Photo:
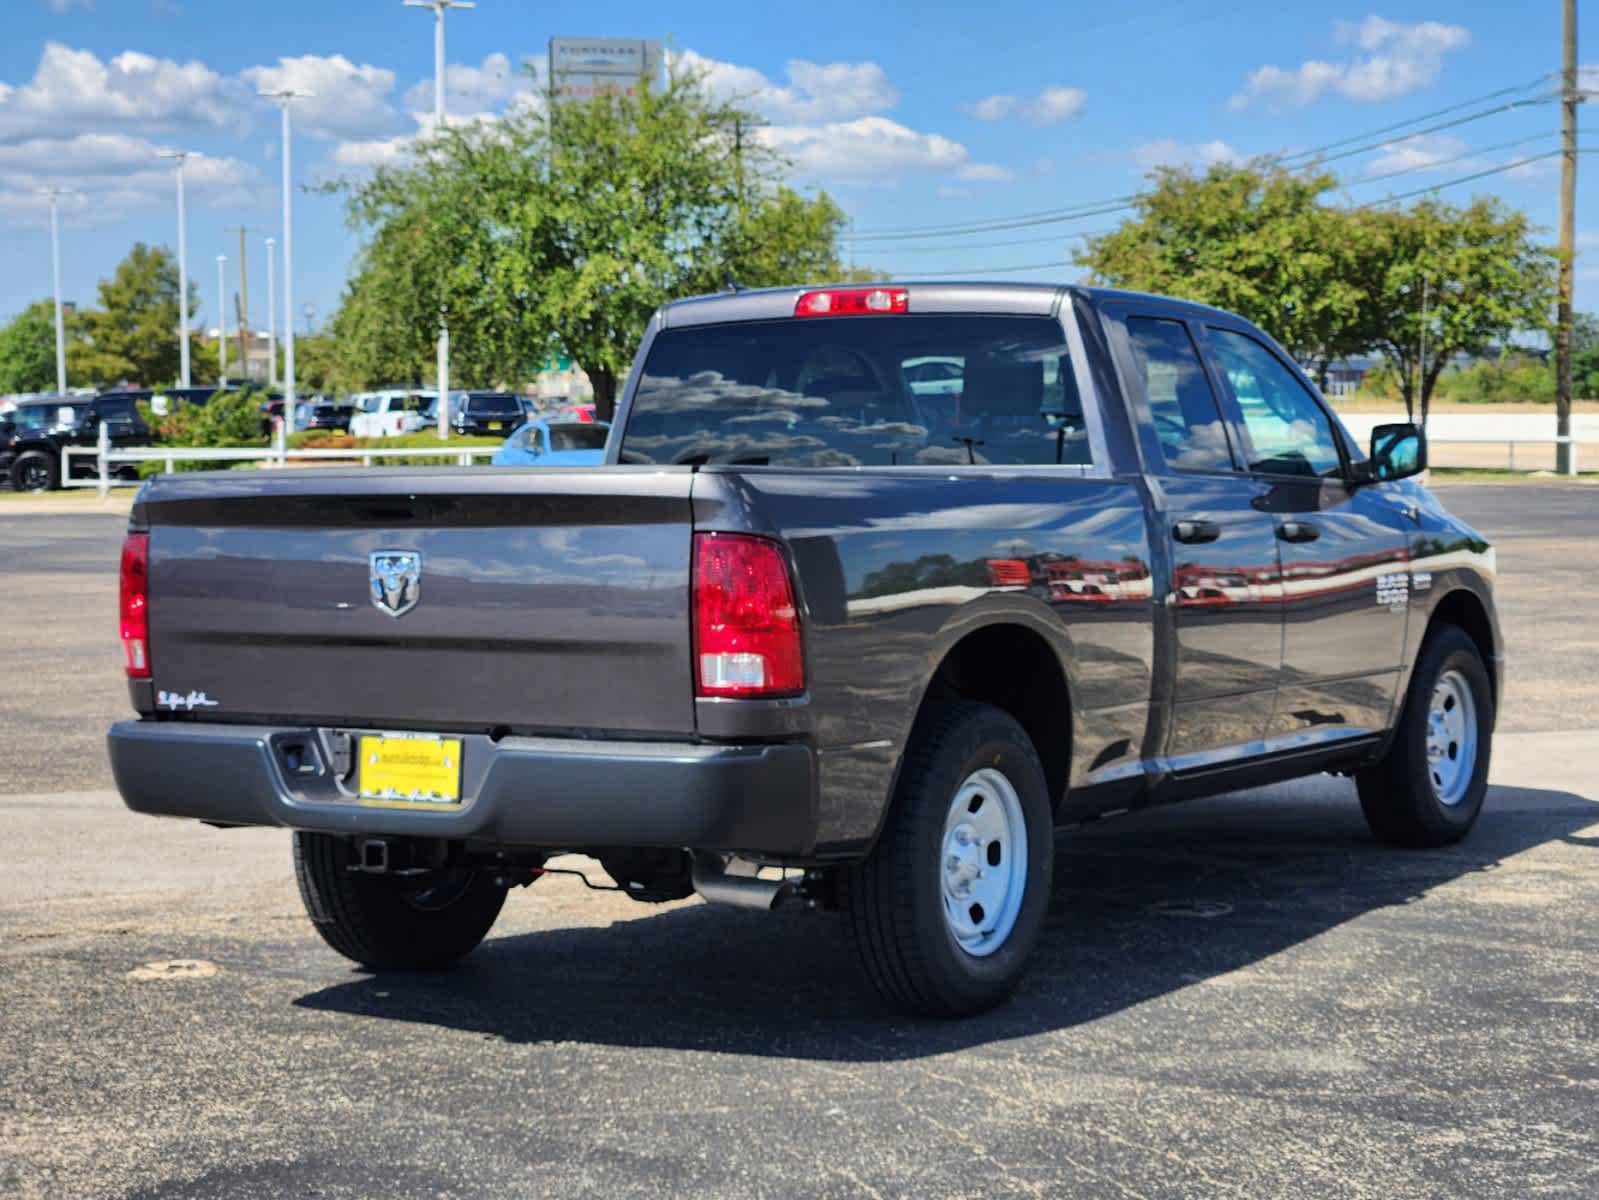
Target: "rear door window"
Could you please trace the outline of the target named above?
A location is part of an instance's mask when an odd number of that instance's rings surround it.
[[[1225,424],[1198,352],[1186,327],[1177,320],[1140,317],[1129,317],[1126,324],[1134,360],[1166,467],[1192,471],[1234,471],[1234,465]]]
[[[667,329],[656,338],[645,364],[623,436],[622,461],[645,463],[730,463],[811,466],[976,465],[1087,465],[1092,463],[1085,420],[1061,324],[1047,317],[912,315],[808,318]]]

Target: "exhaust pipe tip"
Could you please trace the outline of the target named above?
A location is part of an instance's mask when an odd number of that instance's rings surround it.
[[[728,871],[729,860],[720,855],[704,851],[693,851],[692,856],[692,884],[696,894],[709,903],[757,911],[770,911],[800,900],[800,891],[797,882],[786,880],[765,880],[752,875],[732,874]]]

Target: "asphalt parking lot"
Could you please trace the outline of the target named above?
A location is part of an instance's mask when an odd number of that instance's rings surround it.
[[[491,940],[451,976],[368,977],[333,954],[310,932],[293,885],[285,833],[213,830],[131,816],[112,794],[100,737],[126,709],[113,626],[118,515],[0,515],[0,716],[9,734],[0,764],[0,1193],[28,1196],[1084,1196],[1591,1197],[1599,1194],[1599,617],[1599,488],[1545,484],[1440,488],[1447,502],[1497,542],[1511,669],[1488,807],[1473,838],[1450,850],[1404,854],[1370,841],[1347,782],[1323,777],[1085,827],[1062,838],[1051,922],[1026,990],[1001,1011],[956,1025],[908,1021],[884,1010],[857,978],[833,919],[724,913],[694,902],[650,909],[555,878],[513,896]],[[201,964],[173,974],[144,968],[176,959]]]

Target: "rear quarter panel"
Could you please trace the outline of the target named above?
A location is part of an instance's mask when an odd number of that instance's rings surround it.
[[[806,617],[810,734],[821,752],[819,854],[849,854],[868,844],[876,835],[913,722],[938,666],[963,637],[994,624],[1020,625],[1038,633],[1065,672],[1072,708],[1071,728],[1059,732],[1070,744],[1072,786],[1137,774],[1149,709],[1154,638],[1146,506],[1137,483],[1038,469],[1012,471],[891,469],[876,472],[709,468],[699,473],[694,492],[695,530],[746,531],[781,538],[790,548]],[[988,565],[995,559],[1027,562],[1028,585],[996,586]],[[702,701],[700,730],[708,725]]]

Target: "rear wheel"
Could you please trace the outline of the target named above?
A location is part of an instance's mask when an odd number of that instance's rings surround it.
[[[302,900],[316,930],[334,950],[372,970],[435,970],[448,967],[475,948],[488,933],[502,908],[506,892],[486,873],[465,868],[444,867],[413,876],[366,873],[353,869],[358,862],[351,842],[326,834],[296,832],[294,842],[294,862]]]
[[[55,490],[59,485],[59,465],[53,456],[43,451],[34,450],[20,455],[11,467],[11,483],[14,490],[21,492],[43,492]]]
[[[1002,1001],[1017,985],[1041,928],[1049,898],[1053,857],[1052,818],[1042,765],[1028,736],[1008,714],[990,706],[965,702],[944,707],[924,718],[906,758],[888,820],[870,857],[843,873],[842,894],[858,956],[868,977],[888,1001],[917,1014],[951,1017],[978,1013]]]
[[[1495,702],[1487,670],[1474,641],[1456,626],[1441,626],[1428,636],[1415,668],[1393,743],[1382,761],[1356,776],[1362,810],[1372,831],[1385,842],[1406,847],[1433,847],[1457,842],[1471,830],[1481,810],[1486,795]]]

